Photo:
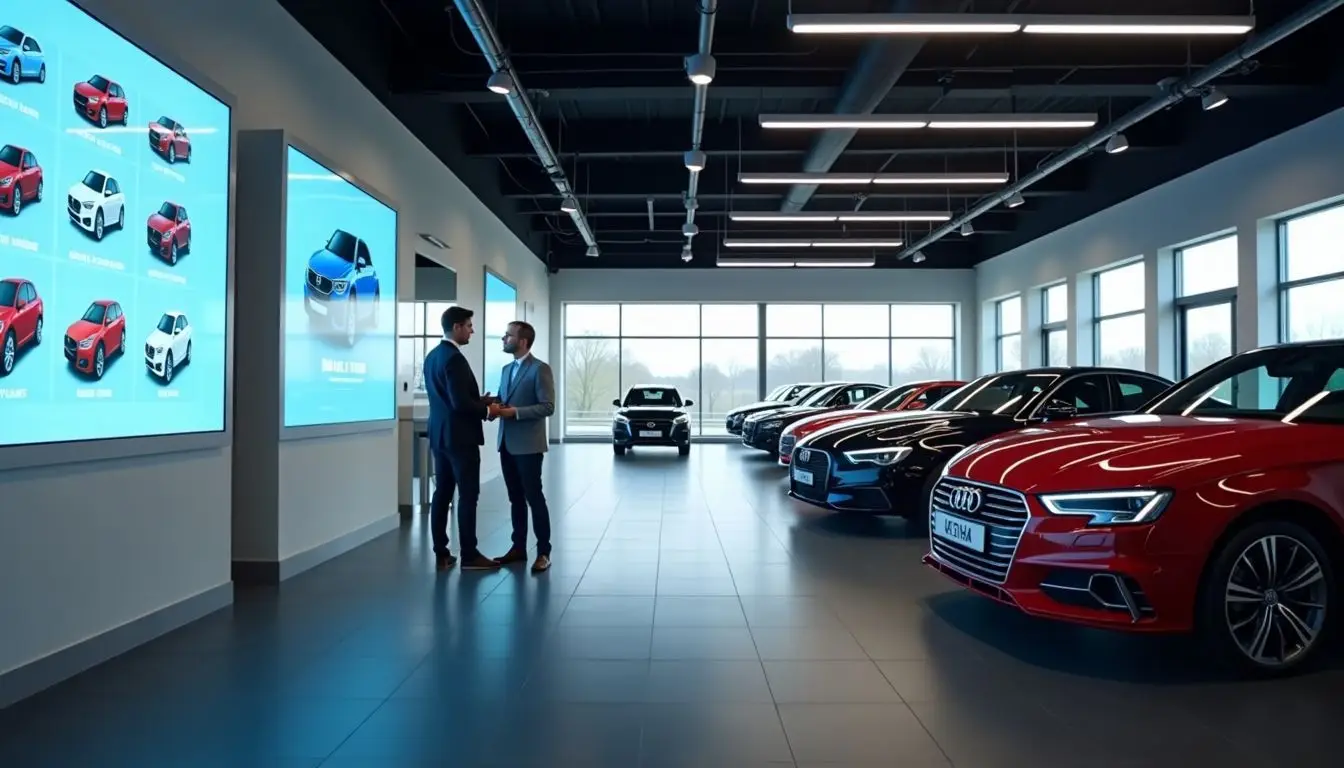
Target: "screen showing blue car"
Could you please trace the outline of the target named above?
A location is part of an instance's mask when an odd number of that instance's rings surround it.
[[[514,286],[488,270],[485,276],[485,296],[484,311],[481,325],[484,332],[485,358],[484,391],[499,395],[503,368],[514,361],[513,355],[503,351],[502,339],[510,323],[522,320],[517,311],[517,292]]]
[[[0,425],[0,446],[223,431],[225,425],[229,227],[230,110],[227,105],[65,0],[0,4]]]
[[[284,427],[300,427],[388,420],[395,419],[397,238],[397,212],[292,145],[287,150],[287,238],[285,255]]]

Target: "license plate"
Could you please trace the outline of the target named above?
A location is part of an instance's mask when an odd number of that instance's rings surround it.
[[[796,482],[805,485],[813,485],[814,479],[812,472],[800,469],[793,469],[793,477]]]
[[[986,529],[984,525],[958,517],[935,511],[932,522],[932,530],[935,536],[961,545],[978,552],[985,552]]]
[[[655,430],[643,430],[638,433],[641,438],[657,438],[662,437],[662,432]]]

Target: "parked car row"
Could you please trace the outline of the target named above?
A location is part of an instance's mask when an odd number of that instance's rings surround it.
[[[924,563],[965,588],[1036,616],[1096,627],[1151,633],[1195,632],[1210,651],[1248,672],[1272,676],[1300,669],[1319,655],[1332,626],[1344,550],[1344,340],[1280,345],[1233,355],[1177,383],[1141,371],[1092,367],[1042,368],[985,375],[924,406],[890,406],[896,387],[865,400],[782,426],[777,442],[789,469],[788,496],[836,512],[904,516],[929,537]],[[789,412],[800,403],[760,411],[743,419],[743,441],[761,412]],[[832,384],[833,393],[867,385]]]

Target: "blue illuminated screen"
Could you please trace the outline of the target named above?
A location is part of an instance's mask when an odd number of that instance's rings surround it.
[[[223,431],[225,426],[230,137],[230,108],[65,0],[4,3],[0,8],[0,425],[0,446]]]
[[[515,287],[487,270],[485,277],[485,301],[482,322],[485,350],[485,392],[498,395],[503,368],[514,361],[513,355],[503,352],[502,336],[506,333],[509,323],[522,319],[517,312],[517,293]]]
[[[388,420],[395,419],[397,240],[397,212],[291,145],[287,150],[287,196],[284,295],[284,427],[298,427]]]

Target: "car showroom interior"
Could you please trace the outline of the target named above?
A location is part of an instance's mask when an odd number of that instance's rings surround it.
[[[1344,707],[1344,47],[1344,0],[178,0],[35,0],[0,4],[0,760],[4,768],[1194,768],[1339,768]]]

